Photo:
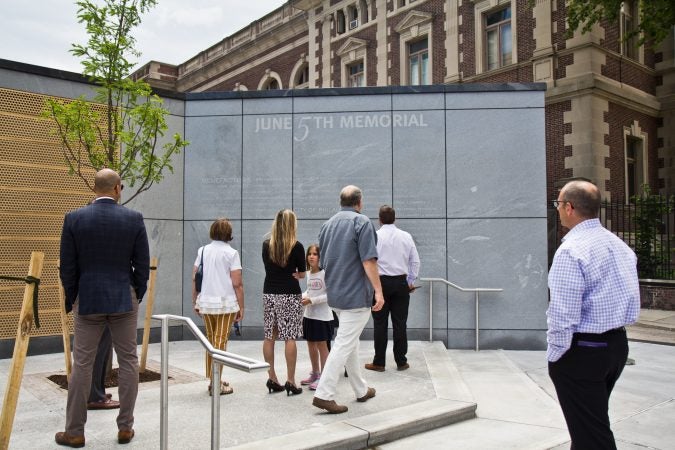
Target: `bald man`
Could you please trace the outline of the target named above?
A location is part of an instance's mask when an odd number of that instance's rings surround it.
[[[138,387],[138,365],[136,336],[138,305],[146,290],[149,273],[149,251],[147,235],[142,215],[118,204],[123,187],[119,176],[114,170],[104,169],[96,173],[94,184],[96,199],[88,206],[66,214],[62,231],[60,253],[60,276],[65,292],[66,311],[73,310],[74,322],[73,367],[68,392],[65,432],[55,433],[56,444],[72,447],[85,446],[84,430],[87,417],[87,401],[91,385],[92,371],[98,344],[106,326],[109,327],[119,366],[119,395],[120,409],[117,418],[117,437],[120,444],[129,443],[134,436],[134,410]]]
[[[344,367],[349,374],[348,379],[356,398],[357,402],[365,402],[375,396],[375,389],[368,386],[362,374],[358,358],[359,337],[369,318],[372,311],[378,311],[382,309],[384,301],[377,265],[377,237],[374,227],[367,216],[360,213],[362,209],[362,192],[357,186],[345,186],[340,193],[341,210],[322,225],[319,235],[320,257],[321,266],[325,271],[325,279],[328,303],[338,317],[340,325],[313,399],[313,405],[334,414],[344,413],[348,410],[347,406],[337,404],[335,400],[338,381]]]
[[[549,274],[550,304],[547,312],[548,328],[547,337],[548,345],[547,354],[549,373],[555,387],[571,438],[571,449],[617,449],[610,426],[608,407],[610,394],[627,361],[628,347],[625,325],[633,324],[639,316],[640,302],[636,256],[632,250],[618,237],[603,227],[598,220],[601,198],[598,188],[588,181],[571,181],[565,185],[554,202],[562,225],[569,229],[555,255]]]

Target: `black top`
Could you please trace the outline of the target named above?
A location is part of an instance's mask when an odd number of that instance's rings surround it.
[[[269,256],[269,239],[263,242],[262,251],[262,257],[266,273],[264,282],[263,293],[268,294],[302,294],[299,281],[292,276],[296,272],[306,272],[306,265],[305,254],[303,245],[298,240],[292,249],[285,267],[282,267],[272,262]]]

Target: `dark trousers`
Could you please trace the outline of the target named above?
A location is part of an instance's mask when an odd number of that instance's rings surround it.
[[[557,362],[549,362],[549,374],[553,382],[571,438],[571,449],[575,450],[598,449],[616,449],[614,437],[610,427],[608,405],[611,392],[625,365],[628,354],[628,345],[625,329],[621,328],[598,334],[575,333],[569,350]]]
[[[91,388],[88,402],[101,402],[106,400],[105,381],[106,379],[108,363],[112,356],[112,337],[109,328],[106,326],[99,342],[92,373],[92,377]]]
[[[400,366],[407,363],[407,323],[410,295],[406,276],[380,276],[385,301],[382,310],[372,313],[374,328],[374,341],[375,355],[373,359],[373,365],[385,366],[388,335],[388,322],[390,313],[393,330],[393,351],[396,364]]]

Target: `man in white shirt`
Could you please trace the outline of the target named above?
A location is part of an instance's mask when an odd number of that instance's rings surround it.
[[[366,370],[385,371],[386,352],[388,336],[388,323],[390,312],[393,330],[393,351],[398,370],[405,370],[409,368],[406,356],[407,352],[407,322],[410,294],[415,289],[414,284],[419,272],[420,262],[417,250],[411,235],[395,226],[395,211],[390,205],[383,205],[379,211],[379,219],[381,227],[377,232],[378,270],[385,300],[384,307],[379,311],[373,311],[372,315],[374,323],[374,342],[375,354],[372,364],[365,364]]]

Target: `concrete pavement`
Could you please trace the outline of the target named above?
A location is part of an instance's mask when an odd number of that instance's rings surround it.
[[[546,368],[545,351],[482,351],[446,350],[441,343],[411,342],[409,354],[411,369],[398,373],[390,354],[384,373],[364,371],[369,384],[377,389],[377,396],[365,403],[356,403],[346,378],[340,381],[338,401],[349,406],[349,413],[331,416],[311,406],[311,393],[305,389],[301,395],[288,397],[283,393],[270,395],[265,388],[266,372],[246,373],[224,368],[225,376],[235,390],[235,394],[221,397],[221,447],[298,449],[303,448],[366,448],[397,449],[420,448],[493,449],[561,449],[569,447],[569,438]],[[610,413],[619,449],[675,449],[675,385],[672,381],[675,364],[675,346],[631,341],[630,356],[636,363],[626,368],[613,393]],[[206,391],[203,351],[196,341],[170,342],[169,448],[205,449],[210,447],[210,398]],[[62,448],[53,443],[54,432],[64,430],[66,394],[45,377],[63,371],[63,354],[29,356],[25,370],[10,445],[11,449]],[[136,411],[136,437],[126,448],[159,449],[160,406],[159,382],[141,383]],[[86,431],[87,448],[117,448],[115,419],[117,412],[113,411],[90,411]],[[671,335],[675,332],[666,330],[675,314],[645,310],[641,321]],[[262,360],[262,342],[232,340],[229,351]],[[298,379],[304,378],[310,367],[304,342],[298,342]],[[150,344],[148,367],[159,370],[160,344]],[[10,360],[0,360],[0,395],[4,395]],[[360,359],[364,363],[372,359],[372,341],[362,341]],[[284,381],[283,345],[277,343],[277,372]],[[110,390],[116,399],[117,389]]]

